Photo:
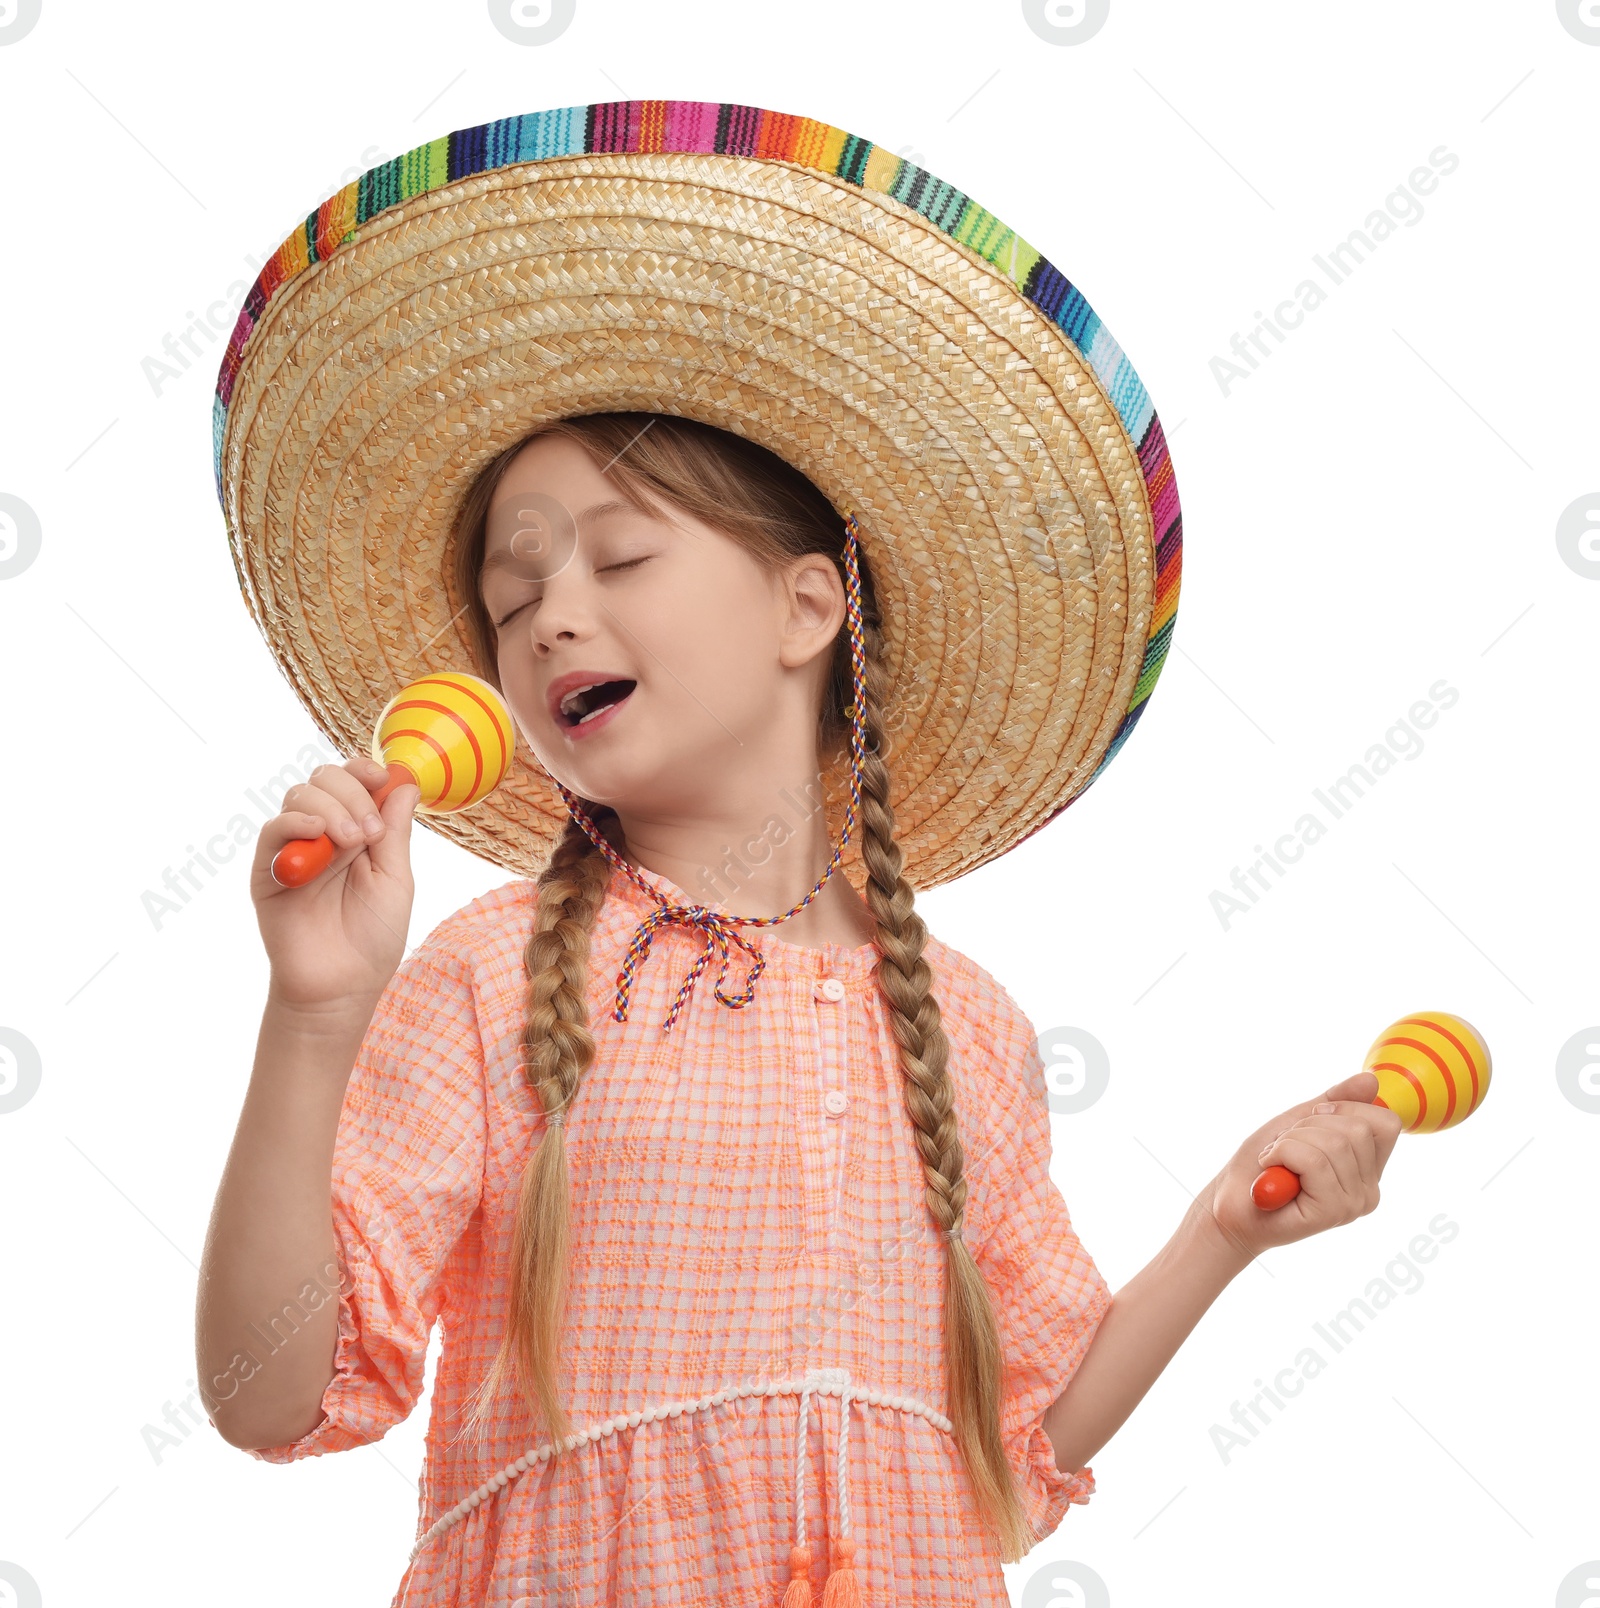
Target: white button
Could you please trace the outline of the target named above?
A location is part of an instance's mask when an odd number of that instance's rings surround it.
[[[848,1098],[844,1091],[837,1089],[829,1089],[824,1093],[823,1104],[826,1111],[830,1116],[838,1116],[846,1110],[848,1103]]]
[[[833,1002],[841,1001],[845,996],[845,986],[841,980],[830,977],[820,980],[816,987],[815,994],[817,999]]]

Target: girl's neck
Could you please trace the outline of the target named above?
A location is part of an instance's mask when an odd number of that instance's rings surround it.
[[[831,861],[843,825],[826,820],[820,781],[805,788],[780,789],[769,812],[693,820],[649,818],[618,810],[626,844],[625,859],[676,884],[689,900],[734,916],[771,917],[790,909],[810,891]],[[877,928],[870,909],[850,884],[840,864],[810,904],[785,921],[759,930],[783,942],[809,948],[831,942],[854,948],[872,942]],[[859,840],[861,821],[859,809],[852,839]]]

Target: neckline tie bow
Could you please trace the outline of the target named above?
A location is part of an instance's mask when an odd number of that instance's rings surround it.
[[[701,930],[705,939],[703,950],[683,980],[662,1028],[669,1031],[715,951],[720,948],[721,964],[713,993],[718,1001],[729,1008],[742,1008],[754,998],[755,984],[767,964],[764,956],[736,929],[735,920],[705,906],[663,903],[640,923],[622,963],[614,1020],[626,1020],[633,978],[648,957],[657,927],[672,924]],[[730,959],[730,941],[744,951],[749,960],[743,989],[737,995],[727,995],[723,987]]]

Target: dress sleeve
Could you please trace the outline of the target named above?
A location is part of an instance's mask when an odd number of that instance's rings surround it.
[[[992,1295],[1006,1360],[1001,1429],[1036,1543],[1056,1530],[1070,1503],[1086,1503],[1096,1488],[1091,1468],[1062,1472],[1043,1424],[1043,1416],[1070,1381],[1112,1301],[1110,1289],[1076,1234],[1065,1200],[1050,1175],[1052,1142],[1045,1070],[1031,1023],[997,983],[997,1006],[988,1027],[985,1063],[989,1123],[978,1168],[985,1196],[976,1259]]]
[[[433,941],[438,931],[397,969],[374,1012],[344,1094],[333,1155],[332,1205],[339,1278],[335,1371],[320,1403],[325,1419],[296,1442],[249,1452],[261,1461],[281,1463],[371,1443],[410,1413],[422,1389],[429,1338],[444,1297],[442,1271],[480,1201],[486,1143],[483,1053],[471,966],[466,958]]]

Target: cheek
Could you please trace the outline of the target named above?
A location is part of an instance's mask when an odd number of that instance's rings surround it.
[[[768,617],[758,599],[707,590],[685,589],[637,619],[630,617],[626,623],[635,634],[633,657],[661,695],[690,709],[711,711],[723,719],[766,706],[771,694],[771,679],[776,659]],[[668,672],[651,676],[652,668]]]
[[[674,584],[661,593],[652,636],[680,637],[686,646],[693,644],[700,658],[720,654],[737,662],[747,660],[772,633],[771,599],[750,585],[743,575],[730,575],[711,569],[674,578]]]
[[[510,627],[501,635],[496,650],[496,666],[502,693],[523,735],[531,737],[539,711],[535,694],[535,679],[533,673],[533,656],[527,635]]]

